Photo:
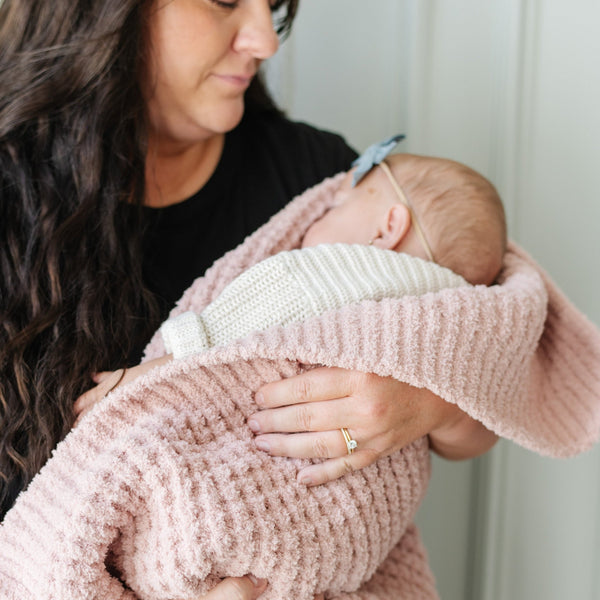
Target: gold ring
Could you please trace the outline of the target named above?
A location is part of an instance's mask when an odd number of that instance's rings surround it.
[[[352,439],[347,429],[345,428],[341,428],[341,431],[344,438],[345,444],[346,442],[347,451],[349,455],[353,453],[356,449],[358,444],[357,444],[356,440]]]

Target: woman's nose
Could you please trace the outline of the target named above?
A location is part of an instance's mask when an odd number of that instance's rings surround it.
[[[266,59],[273,55],[279,47],[279,39],[274,28],[270,4],[269,0],[247,0],[239,5],[241,21],[239,30],[234,42],[234,51],[247,53],[258,59]]]

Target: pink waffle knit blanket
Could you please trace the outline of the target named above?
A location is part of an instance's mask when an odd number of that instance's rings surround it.
[[[500,286],[450,289],[422,296],[364,302],[292,325],[257,332],[240,341],[162,367],[108,396],[61,444],[0,525],[0,598],[30,599],[193,598],[210,588],[221,576],[250,573],[270,579],[264,599],[312,599],[313,593],[325,591],[328,598],[432,600],[438,596],[412,519],[425,492],[429,471],[428,445],[424,438],[365,469],[326,485],[308,489],[296,484],[295,475],[303,461],[273,458],[256,451],[244,419],[256,409],[252,395],[261,384],[300,372],[304,365],[325,364],[373,372],[433,390],[503,436],[544,455],[567,456],[588,449],[600,433],[600,333],[567,300],[524,253],[512,245],[507,256]],[[232,279],[253,264],[277,252],[297,247],[306,228],[330,206],[338,177],[304,193],[234,251],[224,257],[187,291],[173,314],[188,310],[202,311]],[[162,354],[162,341],[156,335],[147,350],[147,359]]]

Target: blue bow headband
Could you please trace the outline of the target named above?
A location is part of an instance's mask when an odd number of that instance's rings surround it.
[[[400,134],[387,139],[379,143],[374,144],[368,147],[366,151],[351,164],[357,167],[353,174],[352,188],[376,165],[380,165],[394,190],[400,202],[406,206],[410,212],[411,218],[415,231],[421,242],[429,260],[435,262],[432,250],[426,238],[410,202],[402,189],[396,180],[389,167],[384,160],[392,150],[405,136]]]
[[[376,165],[379,165],[385,158],[405,136],[401,134],[398,134],[378,143],[369,146],[358,158],[353,161],[352,166],[357,167],[353,174],[352,188]]]

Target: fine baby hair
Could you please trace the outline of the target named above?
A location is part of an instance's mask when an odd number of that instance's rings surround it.
[[[446,159],[406,154],[396,154],[386,158],[385,162],[410,203],[414,218],[421,228],[433,255],[435,262],[461,275],[472,284],[492,284],[501,268],[507,238],[504,210],[500,197],[492,184],[476,171],[460,163]]]
[[[501,200],[493,185],[481,175],[465,165],[448,159],[408,154],[389,154],[404,136],[397,135],[369,147],[353,164],[354,168],[341,186],[342,205],[354,200],[355,210],[360,212],[353,223],[358,229],[371,219],[377,220],[377,234],[368,241],[382,247],[421,256],[461,275],[472,284],[492,284],[501,268],[507,241],[506,223]],[[335,215],[327,216],[329,229],[333,230],[332,221],[340,216],[340,211],[334,210]],[[333,241],[353,241],[348,234]],[[321,230],[319,241],[329,242]],[[314,244],[315,234],[310,231],[309,242]],[[347,219],[341,226],[347,229],[351,222]]]

